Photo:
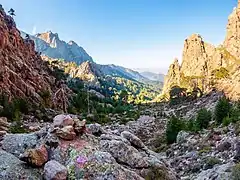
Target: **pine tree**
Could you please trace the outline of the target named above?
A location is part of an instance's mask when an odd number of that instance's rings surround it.
[[[11,17],[16,16],[15,14],[15,10],[14,10],[11,8],[8,12]]]

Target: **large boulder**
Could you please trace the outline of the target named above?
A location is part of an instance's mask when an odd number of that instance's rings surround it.
[[[131,133],[127,131],[123,131],[121,134],[122,137],[126,139],[135,147],[140,148],[144,148],[145,146],[144,144],[138,137]]]
[[[229,150],[231,147],[231,143],[228,141],[226,140],[224,141],[220,143],[218,143],[220,144],[216,146],[218,147],[216,147],[218,151],[222,152],[225,151]]]
[[[54,160],[50,160],[52,161],[49,161],[45,164],[44,169],[44,176],[45,180],[66,180],[67,178],[67,168],[58,162]]]
[[[138,150],[131,146],[121,141],[113,140],[102,140],[100,141],[101,149],[103,150],[110,153],[118,162],[126,164],[133,168],[145,168],[149,167],[149,164],[146,158],[139,153]]]
[[[32,148],[36,147],[36,146],[38,142],[38,137],[36,134],[32,133],[28,134],[9,134],[5,135],[3,140],[2,143],[1,141],[3,150],[4,150],[12,154],[13,154],[18,157],[20,154],[24,153],[26,149]]]
[[[53,120],[53,123],[54,127],[62,127],[60,128],[67,126],[73,126],[74,124],[74,120],[68,115],[61,114],[56,116],[55,116]]]
[[[184,131],[180,131],[177,136],[176,141],[178,143],[182,143],[187,141],[187,137],[189,136],[189,133]]]
[[[231,169],[234,165],[234,163],[229,163],[225,164],[213,167],[214,168],[203,171],[199,174],[197,176],[195,179],[198,180],[205,180],[209,179],[220,180],[224,180],[231,179]]]
[[[48,152],[45,146],[43,145],[40,146],[40,147],[33,149],[29,149],[24,152],[24,154],[20,155],[20,160],[24,161],[31,165],[35,167],[40,167],[45,164],[48,160]]]
[[[76,136],[76,134],[74,130],[73,126],[66,126],[60,129],[57,129],[56,131],[56,135],[60,138],[66,140],[73,140]]]
[[[101,134],[105,133],[105,132],[100,124],[96,123],[94,124],[89,124],[88,127],[89,131],[94,135],[96,136],[100,136]]]
[[[68,176],[71,179],[79,179],[100,180],[118,180],[122,179],[137,180],[145,180],[135,172],[131,170],[125,168],[119,164],[115,160],[110,153],[106,152],[99,151],[95,151],[94,148],[90,147],[86,147],[80,151],[73,149],[70,152],[71,156],[68,162],[67,168],[69,173]]]
[[[6,152],[7,151],[0,150],[0,179],[3,180],[15,180],[19,179],[30,180],[38,180],[42,179],[42,174],[41,169],[33,168],[32,168],[28,166],[24,163],[18,159],[18,158],[11,154]]]

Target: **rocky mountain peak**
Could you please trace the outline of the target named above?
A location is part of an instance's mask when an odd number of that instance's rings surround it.
[[[171,65],[175,67],[180,67],[179,62],[180,61],[176,58],[175,57],[174,61],[170,66],[171,68]]]
[[[35,36],[43,40],[48,43],[53,47],[56,48],[57,46],[58,41],[60,41],[59,37],[57,33],[53,33],[52,31],[48,31],[44,33],[40,33]]]
[[[57,33],[54,33],[50,31],[48,31],[44,33],[40,33],[36,35],[31,37],[34,41],[36,45],[36,51],[41,52],[42,54],[54,59],[63,59],[66,61],[74,62],[79,65],[80,64],[85,61],[93,61],[92,57],[88,55],[88,53],[80,46],[75,42],[73,41],[69,41],[68,43],[60,39]]]
[[[214,46],[211,45],[204,42],[202,37],[198,34],[194,34],[185,40],[183,54],[182,62],[181,71],[186,76],[192,76],[194,71],[194,75],[197,76],[202,76],[206,74],[207,73],[207,69],[206,64],[209,58],[209,54],[212,54],[214,50]]]
[[[184,47],[183,51],[182,62],[179,74],[175,67],[178,67],[177,62],[175,62],[170,66],[167,77],[166,77],[164,86],[163,91],[164,94],[168,92],[171,86],[176,85],[187,88],[190,88],[190,80],[196,84],[201,84],[203,91],[208,91],[210,86],[209,85],[213,78],[217,78],[215,85],[219,91],[224,91],[231,99],[235,99],[240,96],[238,92],[239,86],[239,77],[235,75],[240,73],[237,69],[239,69],[240,63],[239,59],[240,57],[240,1],[238,1],[238,7],[234,9],[228,19],[227,32],[225,40],[222,46],[215,47],[208,43],[204,42],[203,38],[198,34],[193,34],[186,39],[184,43]],[[214,76],[214,72],[218,72],[221,67],[223,71],[229,72],[230,76],[227,78],[221,78],[221,80]]]
[[[78,45],[75,41],[71,40],[67,43],[70,45],[78,46]]]
[[[238,1],[238,5],[236,9],[235,7],[233,11],[228,18],[227,30],[226,37],[224,42],[224,46],[225,46],[228,52],[237,57],[240,58],[240,19],[240,1]]]

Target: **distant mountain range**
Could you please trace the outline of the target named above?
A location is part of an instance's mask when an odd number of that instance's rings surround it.
[[[159,74],[157,73],[145,71],[146,72],[140,72],[140,74],[146,78],[147,78],[153,81],[158,81],[163,82],[164,80],[164,74],[160,74],[159,72]]]
[[[163,78],[160,75],[152,73],[140,73],[136,71],[126,68],[112,64],[108,65],[101,65],[94,62],[92,57],[81,47],[74,42],[75,41],[66,42],[60,39],[57,33],[49,31],[44,33],[39,33],[35,35],[30,35],[30,37],[35,43],[35,47],[36,51],[41,52],[41,54],[54,59],[62,59],[67,62],[74,62],[79,65],[77,73],[85,73],[84,68],[86,68],[86,65],[91,67],[92,72],[95,72],[98,77],[101,73],[101,76],[116,76],[132,80],[135,80],[146,83],[153,81],[158,81],[163,82]],[[21,32],[22,38],[26,38],[26,32]],[[81,65],[84,62],[88,62],[87,64]]]

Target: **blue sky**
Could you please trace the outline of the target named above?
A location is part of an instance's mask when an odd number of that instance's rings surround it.
[[[218,45],[224,40],[228,15],[232,12],[233,8],[237,4],[237,0],[0,0],[5,10],[12,8],[16,11],[16,20],[18,27],[28,33],[43,32],[50,30],[59,34],[60,38],[66,41],[73,40],[83,47],[94,59],[96,62],[104,64],[115,64],[124,66],[130,68],[145,68],[166,69],[176,56],[181,60],[184,40],[193,33],[198,33],[202,35],[206,41]]]

